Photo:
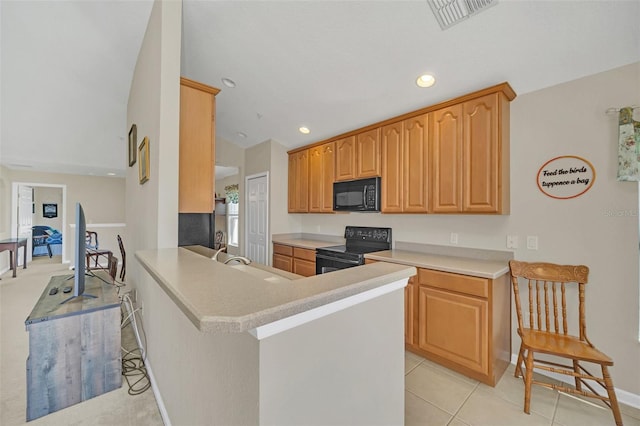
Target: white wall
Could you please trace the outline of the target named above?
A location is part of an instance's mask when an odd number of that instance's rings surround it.
[[[129,96],[126,129],[133,123],[137,124],[138,143],[147,135],[150,143],[150,179],[141,186],[138,180],[138,163],[128,168],[126,178],[126,195],[127,251],[131,259],[127,266],[127,284],[138,289],[139,304],[144,304],[143,318],[147,340],[147,355],[160,388],[169,388],[174,385],[170,382],[169,370],[179,364],[183,351],[190,351],[188,347],[175,347],[170,351],[162,351],[160,342],[164,339],[163,318],[166,314],[153,294],[158,290],[157,284],[141,267],[133,255],[137,250],[177,246],[178,194],[179,94],[181,26],[182,2],[173,0],[155,0],[134,73]],[[189,392],[199,392],[203,389],[190,389]]]
[[[393,240],[448,245],[451,232],[459,233],[459,246],[505,250],[506,235],[518,235],[520,243],[514,257],[523,260],[541,260],[567,264],[586,264],[591,268],[590,283],[587,288],[587,330],[592,342],[615,360],[612,374],[616,388],[640,395],[639,291],[638,210],[638,186],[634,182],[616,182],[617,150],[617,116],[604,114],[608,108],[640,104],[640,64],[637,63],[516,97],[511,106],[511,214],[503,216],[457,215],[405,215],[361,214],[329,215],[307,214],[289,215],[293,220],[301,220],[303,232],[342,235],[345,225],[382,226],[393,227]],[[558,200],[547,197],[538,190],[536,180],[538,169],[547,161],[559,155],[577,155],[589,160],[596,169],[596,180],[591,190],[576,199]],[[530,235],[539,237],[539,250],[526,250],[526,238]],[[512,351],[516,351],[520,342],[513,324]]]
[[[62,207],[62,189],[59,187],[34,187],[33,201],[35,206],[33,217],[33,225],[38,225],[49,226],[62,232],[62,218],[61,213]],[[57,204],[57,217],[49,218],[43,216],[43,204]]]

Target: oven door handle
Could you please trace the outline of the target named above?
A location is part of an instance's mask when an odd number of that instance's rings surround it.
[[[316,259],[321,259],[338,262],[351,264],[356,265],[360,265],[360,262],[358,261],[349,260],[327,256],[320,254],[316,253]]]

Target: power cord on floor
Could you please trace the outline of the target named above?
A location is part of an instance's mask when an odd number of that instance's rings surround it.
[[[148,390],[151,386],[150,379],[145,366],[146,354],[146,335],[141,320],[140,322],[145,342],[143,346],[138,329],[136,317],[136,313],[140,312],[140,309],[134,308],[133,303],[127,292],[122,297],[121,311],[122,315],[121,328],[123,329],[129,325],[131,325],[135,335],[138,346],[132,350],[128,350],[122,347],[122,373],[126,380],[129,388],[128,393],[131,395],[138,395]],[[125,310],[127,314],[125,317]]]

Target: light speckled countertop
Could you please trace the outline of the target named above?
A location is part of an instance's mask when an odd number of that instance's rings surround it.
[[[440,255],[428,253],[400,250],[391,250],[365,254],[366,259],[388,262],[447,272],[479,277],[494,279],[508,273],[508,261],[479,259],[454,256]]]
[[[144,268],[200,331],[207,332],[242,332],[355,295],[381,287],[416,274],[415,268],[389,263],[379,263],[340,270],[331,273],[293,280],[282,280],[272,282],[215,261],[184,248],[168,248],[164,249],[137,251],[135,256]]]
[[[335,242],[328,241],[318,240],[307,238],[283,237],[277,237],[273,236],[272,239],[272,243],[279,244],[289,245],[295,247],[297,247],[314,250],[318,248],[326,247],[344,244],[344,240],[341,242],[333,241]]]

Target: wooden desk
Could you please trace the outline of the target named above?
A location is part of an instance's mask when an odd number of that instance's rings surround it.
[[[16,277],[17,268],[18,260],[18,251],[19,247],[24,247],[23,253],[24,251],[23,269],[26,269],[27,261],[27,238],[11,238],[9,239],[5,239],[0,241],[0,252],[8,250],[10,251],[10,268],[13,269],[13,277]]]
[[[121,366],[121,352],[120,305],[115,286],[104,282],[98,278],[86,276],[85,292],[97,298],[79,297],[60,305],[69,295],[62,292],[65,286],[73,286],[73,279],[68,280],[70,275],[53,276],[25,322],[29,337],[29,356],[27,360],[27,421],[31,420],[116,389],[122,385]],[[111,279],[107,273],[101,271],[95,273],[111,283]],[[54,287],[58,288],[57,294],[50,296],[49,291]]]

